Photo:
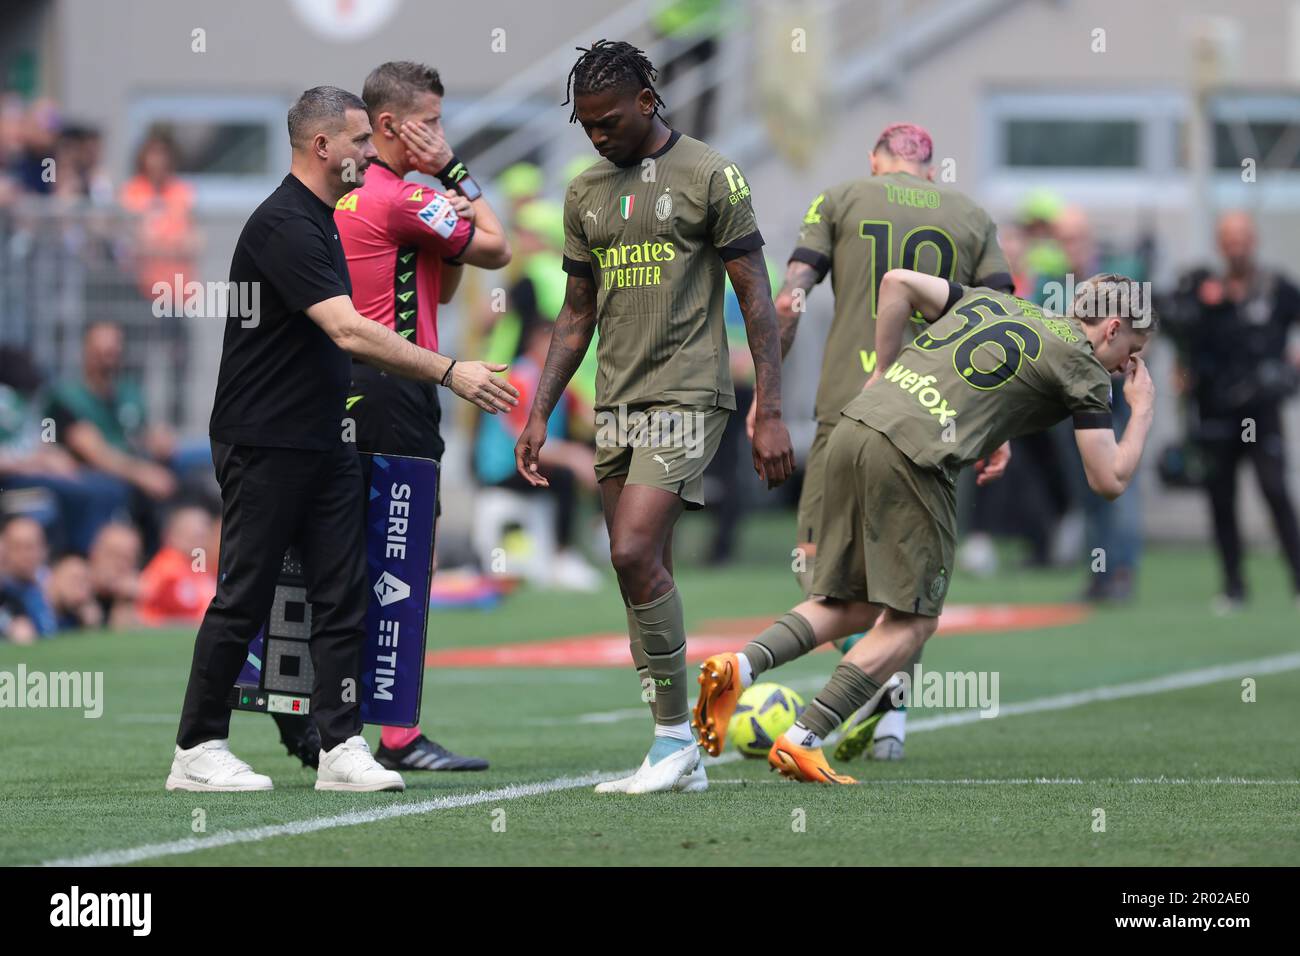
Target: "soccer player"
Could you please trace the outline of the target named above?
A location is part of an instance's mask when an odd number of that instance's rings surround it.
[[[797,513],[796,547],[803,553],[797,578],[807,598],[815,566],[827,443],[843,407],[859,393],[877,366],[874,340],[881,277],[893,266],[922,271],[961,283],[1011,292],[1010,268],[998,245],[996,226],[985,210],[959,191],[933,183],[933,142],[928,130],[910,123],[895,123],[882,130],[870,155],[871,175],[837,185],[814,197],[806,214],[776,302],[783,358],[793,344],[806,295],[830,273],[834,298],[834,315],[825,346],[814,414],[818,423],[808,455]],[[882,694],[873,711],[863,713],[836,750],[838,759],[853,759],[871,744],[876,759],[902,759],[906,709],[892,707],[893,695]],[[924,325],[916,318],[903,330],[909,342]],[[862,635],[852,635],[837,646],[846,653]]]
[[[934,632],[952,572],[955,547],[955,479],[960,469],[974,463],[982,484],[1001,475],[1009,458],[1009,439],[1049,427],[1071,415],[1089,486],[1108,500],[1120,496],[1135,472],[1152,418],[1154,390],[1140,353],[1156,322],[1140,286],[1117,274],[1096,275],[1078,285],[1069,317],[1054,317],[1027,302],[987,288],[972,288],[911,270],[891,270],[882,280],[875,341],[877,366],[863,392],[846,405],[828,441],[823,493],[835,488],[837,497],[823,500],[819,531],[820,554],[810,596],[735,654],[716,655],[705,661],[696,713],[721,743],[740,692],[764,671],[804,655],[820,644],[872,627],[848,653],[796,723],[769,751],[769,764],[786,775],[807,782],[852,783],[854,778],[834,772],[820,751],[823,739],[874,696],[889,678],[908,663]],[[1110,425],[1111,374],[1121,372],[1133,416],[1118,442]],[[931,325],[914,342],[903,346],[905,330],[916,311]]]
[[[682,603],[672,575],[671,532],[683,509],[703,507],[702,476],[717,448],[735,399],[729,368],[724,317],[724,268],[738,296],[758,377],[752,463],[771,487],[786,481],[794,467],[788,432],[780,418],[780,365],[777,325],[748,184],[738,168],[707,145],[670,128],[659,114],[664,104],[653,87],[656,71],[643,52],[624,42],[600,41],[584,51],[570,74],[574,113],[602,159],[570,182],[564,207],[566,294],[526,426],[516,446],[517,469],[530,484],[546,485],[537,465],[549,416],[599,326],[596,471],[611,542],[611,556],[626,608],[632,656],[656,722],[652,747],[635,775],[598,786],[597,792],[699,791],[708,786],[689,721]]]

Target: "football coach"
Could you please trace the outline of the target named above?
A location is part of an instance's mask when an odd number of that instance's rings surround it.
[[[488,412],[507,411],[517,403],[517,392],[494,374],[506,366],[455,360],[413,344],[354,309],[345,254],[333,217],[336,201],[364,182],[365,168],[377,156],[364,101],[334,86],[305,91],[287,114],[292,157],[290,173],[248,219],[237,242],[230,269],[231,301],[255,308],[231,309],[226,325],[210,430],[214,466],[222,497],[222,524],[217,591],[199,627],[167,790],[236,791],[272,789],[271,778],[257,773],[229,750],[230,691],[243,665],[249,645],[269,613],[285,549],[295,545],[302,558],[307,600],[312,605],[310,647],[315,676],[311,708],[321,739],[317,790],[404,790],[402,777],[375,762],[363,737],[358,696],[366,603],[362,472],[355,445],[345,440],[342,424],[353,356],[393,374],[441,384]]]

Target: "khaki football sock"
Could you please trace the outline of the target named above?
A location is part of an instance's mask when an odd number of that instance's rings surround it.
[[[653,601],[643,605],[633,605],[629,608],[636,620],[649,675],[654,684],[655,696],[654,707],[656,722],[661,725],[676,725],[689,720],[690,710],[687,699],[686,641],[682,603],[675,585],[670,591]]]
[[[626,612],[629,637],[629,643],[631,654],[641,689],[642,699],[647,701],[653,719],[655,715],[655,695],[653,691],[654,684],[650,676],[648,663],[643,646],[639,627],[636,616],[631,607],[626,607]]]
[[[849,717],[869,701],[880,689],[881,685],[857,667],[847,662],[841,662],[836,668],[827,684],[818,694],[800,716],[798,723],[810,730],[824,740]]]
[[[749,660],[755,678],[762,672],[793,660],[813,650],[816,644],[813,628],[804,616],[790,610],[745,646],[742,651]]]

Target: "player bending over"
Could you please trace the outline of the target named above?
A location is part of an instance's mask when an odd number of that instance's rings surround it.
[[[912,123],[892,123],[882,131],[870,155],[870,174],[826,189],[813,199],[804,217],[776,303],[783,357],[792,346],[806,296],[830,273],[835,313],[825,344],[815,405],[816,431],[807,458],[798,508],[796,543],[804,558],[797,576],[804,598],[809,597],[815,566],[828,440],[844,406],[856,397],[878,365],[874,343],[881,279],[891,267],[913,269],[969,285],[1012,291],[1010,269],[998,244],[996,226],[987,212],[961,191],[934,182],[933,143],[929,131]],[[845,735],[834,755],[846,761],[868,749],[874,759],[902,759],[906,708],[893,706],[893,694],[885,693]],[[904,326],[904,338],[908,343],[925,329],[925,323],[916,318]],[[853,634],[836,644],[844,654],[863,636]],[[920,657],[904,670],[911,674]]]
[[[735,654],[714,655],[702,665],[701,691],[694,715],[702,746],[712,755],[720,753],[738,696],[761,673],[806,654],[819,645],[870,628],[869,633],[850,650],[792,729],[776,740],[767,757],[773,768],[800,782],[856,783],[828,766],[821,742],[911,660],[934,632],[951,577],[955,547],[955,480],[960,469],[973,463],[984,482],[1002,475],[1010,456],[1008,440],[1050,427],[1070,415],[1090,488],[1111,501],[1122,493],[1136,471],[1152,417],[1154,390],[1140,353],[1154,328],[1156,319],[1138,284],[1114,274],[1095,276],[1078,285],[1069,317],[1056,317],[1025,301],[987,288],[971,288],[917,272],[893,269],[882,280],[876,334],[877,368],[861,394],[846,406],[829,439],[817,566],[810,596]],[[1117,443],[1110,422],[1111,373],[1122,372],[1133,418]],[[903,333],[914,310],[930,323],[928,330],[903,348]]]
[[[586,352],[597,326],[597,477],[610,536],[611,556],[626,608],[631,652],[656,724],[652,747],[635,775],[597,786],[597,792],[700,791],[708,785],[690,725],[682,602],[672,575],[671,532],[683,509],[703,507],[703,474],[720,443],[728,415],[737,406],[730,374],[723,306],[725,268],[739,300],[757,375],[753,460],[758,475],[774,487],[790,476],[794,464],[789,435],[780,418],[780,354],[772,298],[747,182],[737,167],[703,143],[672,130],[658,114],[663,102],[653,88],[655,70],[642,52],[626,43],[601,41],[584,51],[571,73],[574,115],[603,158],[569,183],[564,209],[566,292],[528,422],[516,446],[517,469],[533,486],[547,484],[537,467],[549,415]]]

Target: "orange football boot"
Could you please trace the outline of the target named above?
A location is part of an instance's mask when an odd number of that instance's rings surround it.
[[[785,777],[801,782],[835,784],[840,785],[857,784],[857,780],[850,776],[838,773],[827,763],[821,748],[805,748],[794,744],[783,733],[768,752],[768,761],[771,767]]]
[[[701,664],[699,680],[702,689],[694,711],[693,724],[698,733],[700,746],[710,755],[716,757],[723,751],[730,722],[742,690],[740,684],[738,655],[734,653],[712,655]]]

